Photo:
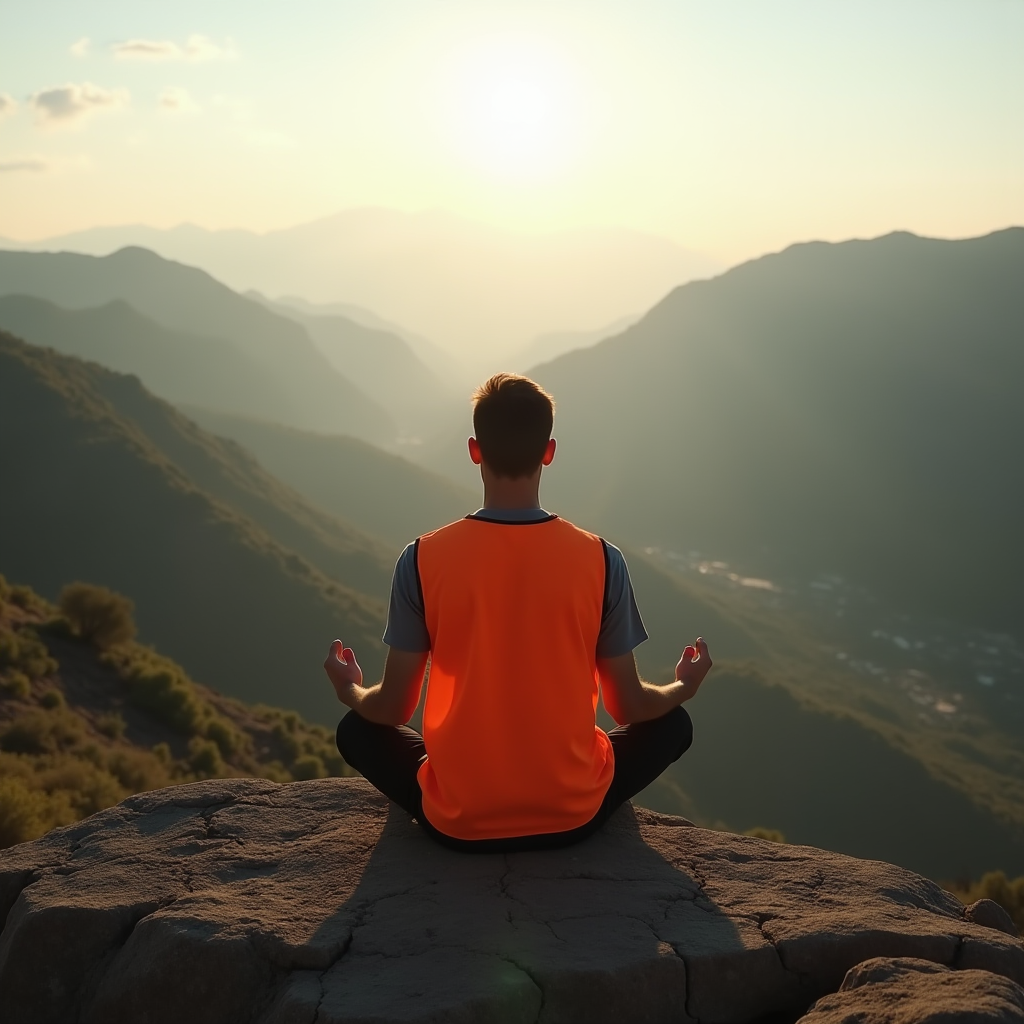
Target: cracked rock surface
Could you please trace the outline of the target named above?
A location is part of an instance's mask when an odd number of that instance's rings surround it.
[[[952,970],[944,966],[915,958],[874,958],[852,969],[847,975],[839,992],[822,998],[799,1024],[1018,1024],[1024,1020],[1024,987],[1006,978],[978,969]]]
[[[837,991],[849,969],[873,957],[912,958],[955,968],[955,979],[986,971],[1024,984],[1024,948],[1016,937],[967,917],[957,901],[927,880],[892,865],[697,828],[682,819],[626,807],[597,836],[566,850],[508,855],[467,855],[440,848],[361,779],[332,779],[279,785],[258,779],[206,781],[135,796],[91,818],[0,854],[0,1019],[13,1021],[258,1022],[265,1024],[366,1024],[370,1022],[747,1021],[795,1021],[818,998]]]

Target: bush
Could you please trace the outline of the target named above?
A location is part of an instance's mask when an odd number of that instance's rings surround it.
[[[83,725],[79,718],[63,707],[52,711],[37,709],[22,714],[7,726],[0,735],[0,746],[4,751],[27,754],[53,753],[71,748],[83,737]]]
[[[251,742],[248,736],[223,717],[218,716],[211,719],[206,725],[205,732],[206,738],[214,742],[217,746],[222,756],[227,759],[231,758],[248,747]]]
[[[131,641],[135,636],[134,601],[104,587],[77,582],[64,587],[59,597],[60,610],[71,624],[76,634],[85,641],[102,650]]]
[[[123,735],[125,731],[126,725],[124,718],[117,712],[111,712],[98,717],[96,724],[97,730],[103,735],[111,739],[120,739]]]
[[[206,709],[195,693],[192,686],[183,676],[169,668],[144,670],[130,679],[129,700],[136,706],[153,714],[166,725],[185,735],[194,734],[205,715]]]
[[[213,742],[196,736],[190,741],[188,762],[193,771],[202,778],[211,778],[223,776],[225,768],[218,746]]]
[[[782,832],[776,829],[772,829],[761,827],[755,827],[745,832],[744,835],[785,845],[786,841]]]
[[[10,669],[0,675],[0,695],[16,699],[25,699],[31,694],[31,683],[29,677],[17,669]]]
[[[65,706],[65,700],[63,694],[58,689],[49,689],[42,694],[39,701],[40,705],[47,709],[53,709],[60,708]]]
[[[16,632],[6,630],[0,631],[0,675],[9,675],[15,671],[20,672],[30,679],[36,679],[57,672],[58,663],[50,656],[47,648],[32,629],[26,627]]]
[[[0,774],[0,849],[37,838],[55,826],[69,824],[80,817],[72,808],[66,794],[62,792],[48,793],[34,785],[35,780],[14,774]]]
[[[321,759],[314,755],[306,755],[297,759],[292,766],[292,774],[295,779],[303,781],[327,777],[327,772]]]

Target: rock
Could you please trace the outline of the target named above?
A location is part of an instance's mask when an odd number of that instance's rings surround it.
[[[799,1024],[1020,1024],[1024,1019],[1024,987],[1009,979],[987,971],[975,969],[956,970],[921,959],[878,957],[856,966],[848,972],[839,992],[819,999]]]
[[[991,899],[983,898],[964,908],[965,919],[983,926],[996,929],[1014,937],[1018,937],[1018,930],[1009,913],[1001,906]]]
[[[1017,939],[964,918],[960,904],[934,884],[896,866],[694,827],[684,820],[624,807],[596,837],[566,850],[504,856],[458,854],[437,846],[361,779],[328,779],[280,786],[261,779],[208,781],[136,796],[91,818],[0,854],[0,913],[9,908],[0,941],[0,1020],[35,1021],[256,1021],[266,1024],[352,1022],[703,1021],[794,1020],[818,998],[838,988],[848,970],[871,957],[913,957],[944,965],[977,967],[1024,982],[1024,950]]]

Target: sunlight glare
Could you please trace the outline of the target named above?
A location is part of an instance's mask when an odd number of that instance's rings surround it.
[[[578,128],[578,113],[569,68],[553,54],[535,45],[507,41],[475,48],[464,61],[456,83],[456,141],[464,156],[496,176],[516,179],[545,177],[560,168],[570,158]]]

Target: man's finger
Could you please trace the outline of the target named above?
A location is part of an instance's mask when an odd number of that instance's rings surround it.
[[[342,651],[342,657],[345,663],[356,665],[358,668],[358,663],[353,649],[345,647]]]

